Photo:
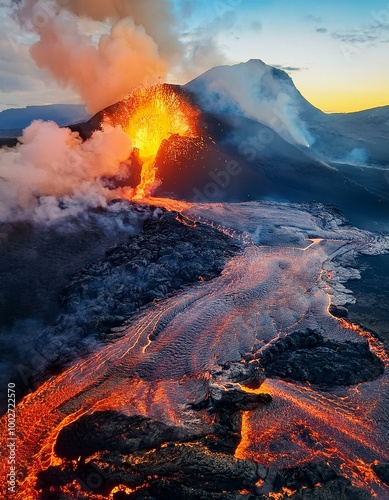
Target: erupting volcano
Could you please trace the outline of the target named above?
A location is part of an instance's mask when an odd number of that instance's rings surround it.
[[[1,320],[0,345],[7,354],[4,373],[8,383],[8,407],[0,423],[0,449],[1,497],[22,500],[349,500],[387,500],[389,492],[388,413],[389,361],[387,339],[348,319],[347,307],[355,301],[346,283],[361,276],[357,257],[389,254],[389,237],[386,233],[389,198],[384,189],[389,121],[384,113],[367,114],[379,126],[362,141],[360,118],[345,125],[342,117],[329,118],[305,101],[284,72],[253,60],[242,66],[215,68],[183,87],[166,84],[137,88],[127,98],[100,111],[88,121],[63,128],[53,123],[33,122],[14,149],[2,151],[6,166],[0,174],[0,217]],[[355,169],[336,163],[351,149],[354,157],[365,147],[375,164]]]
[[[151,87],[142,87],[132,93],[128,99],[120,103],[119,107],[111,121],[120,124],[131,139],[133,147],[137,150],[142,163],[141,180],[131,199],[139,201],[150,195],[153,190],[158,184],[156,177],[157,173],[155,162],[158,152],[163,142],[174,136],[194,138],[198,136],[198,126],[197,121],[199,114],[198,110],[173,88],[166,85],[158,85]]]

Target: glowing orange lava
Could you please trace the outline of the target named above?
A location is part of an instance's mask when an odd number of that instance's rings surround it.
[[[141,182],[137,187],[133,200],[140,200],[149,195],[156,183],[156,171],[155,160],[162,143],[174,135],[189,137],[197,137],[196,124],[198,114],[197,110],[181,97],[170,87],[162,85],[158,85],[150,88],[140,88],[132,94],[125,106],[125,112],[121,114],[121,123],[125,131],[131,138],[134,148],[138,149],[140,160],[142,161]]]
[[[120,492],[124,493],[128,495],[135,492],[136,490],[130,488],[125,486],[126,485],[122,485],[115,487],[111,492],[109,496],[109,500],[113,500],[114,498],[114,494]]]
[[[319,457],[326,460],[341,460],[340,467],[346,477],[350,479],[353,485],[362,488],[368,488],[373,496],[381,498],[386,487],[375,474],[371,466],[377,456],[382,461],[387,461],[387,453],[379,440],[375,440],[376,432],[374,413],[378,404],[370,402],[368,410],[364,403],[367,393],[373,392],[374,383],[367,384],[362,395],[362,387],[358,385],[341,395],[318,392],[308,385],[268,379],[261,385],[261,390],[270,393],[274,398],[273,402],[267,407],[254,412],[243,412],[241,441],[235,453],[236,458],[256,460],[267,466],[286,467],[300,465],[315,461]],[[376,354],[387,367],[389,363],[389,357],[383,344],[369,332],[347,320],[335,317],[329,310],[331,299],[328,295],[328,315],[338,322],[341,329],[353,331],[366,340],[371,351]],[[280,493],[269,493],[271,498],[278,499],[293,494],[292,490]],[[283,414],[283,419],[277,419],[273,416]],[[277,446],[280,441],[283,445]]]
[[[243,255],[231,260],[220,277],[154,304],[132,321],[121,338],[102,347],[45,382],[17,405],[17,427],[18,487],[14,500],[36,500],[41,492],[36,489],[38,474],[52,466],[67,467],[66,461],[56,455],[55,445],[61,431],[84,415],[106,410],[117,411],[125,415],[141,415],[175,426],[192,425],[203,432],[211,432],[211,415],[188,409],[188,401],[196,401],[204,389],[201,381],[210,380],[212,369],[250,349],[257,341],[256,332],[260,331],[257,320],[248,322],[253,311],[270,318],[269,336],[272,340],[280,329],[273,331],[273,322],[287,332],[313,318],[312,310],[327,330],[342,335],[351,330],[367,340],[371,349],[387,364],[388,358],[381,345],[374,337],[357,326],[329,314],[330,296],[318,286],[323,272],[322,264],[327,257],[323,240],[313,239],[306,248],[248,246]],[[384,433],[386,429],[384,420],[388,378],[386,373],[379,379],[356,386],[330,391],[322,391],[308,384],[268,379],[255,391],[242,387],[247,392],[270,393],[274,401],[253,411],[243,413],[242,439],[235,453],[236,458],[249,459],[277,468],[309,463],[318,458],[340,462],[345,475],[357,486],[368,488],[383,499],[388,491],[371,468],[373,461],[384,462],[389,460]],[[189,226],[201,221],[200,215],[190,214],[189,203],[152,198],[153,204],[181,212],[178,216]],[[9,470],[8,451],[3,447],[0,451],[0,474],[5,477]],[[5,443],[8,435],[7,419],[5,415],[0,421],[0,437]],[[63,488],[68,496],[83,489],[76,480]],[[132,493],[128,486],[118,484],[110,491],[111,499],[119,493]],[[273,492],[268,496],[275,499],[295,494],[285,488],[281,493]],[[276,313],[280,309],[297,312],[279,320]],[[6,498],[7,486],[4,481],[0,485],[0,498]],[[89,494],[95,500],[107,499],[108,493],[104,496]],[[288,273],[278,262],[289,262]],[[223,232],[233,231],[227,228],[216,226]],[[158,342],[152,340],[158,331]]]

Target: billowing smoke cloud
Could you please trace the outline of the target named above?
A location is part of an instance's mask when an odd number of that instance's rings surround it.
[[[97,21],[105,21],[107,18],[116,23],[119,19],[131,18],[136,25],[143,27],[148,35],[151,36],[158,46],[161,57],[170,64],[176,63],[179,59],[183,51],[183,47],[179,41],[175,29],[176,21],[172,13],[171,2],[164,0],[69,0],[57,1],[58,3],[77,15],[89,17]]]
[[[86,0],[79,2],[64,0],[25,0],[20,3],[15,15],[24,27],[38,35],[39,39],[31,48],[31,55],[39,67],[48,70],[62,87],[72,86],[82,98],[90,112],[95,112],[123,98],[134,86],[157,82],[159,78],[164,78],[171,63],[179,57],[181,45],[172,35],[173,21],[168,2],[155,0],[141,1],[102,1]],[[109,32],[99,35],[93,34],[85,35],[85,21],[88,18],[97,22],[92,24],[92,31],[100,32],[110,26]]]
[[[33,35],[34,42],[30,50],[31,56],[39,67],[48,71],[61,86],[74,88],[86,104],[90,112],[96,112],[125,97],[135,86],[153,84],[164,78],[168,70],[180,64],[183,69],[191,65],[200,71],[202,61],[216,63],[209,35],[202,30],[186,38],[177,34],[178,24],[173,16],[173,0],[14,0],[6,0],[21,27]],[[23,132],[22,144],[13,149],[0,151],[0,221],[27,220],[38,222],[50,221],[76,214],[85,208],[103,206],[111,199],[120,195],[120,191],[107,189],[107,178],[125,176],[128,171],[127,161],[131,152],[131,140],[120,127],[114,128],[107,125],[84,143],[69,129],[61,129],[53,123],[35,122]]]
[[[71,87],[77,91],[91,112],[96,112],[126,96],[133,88],[140,85],[155,84],[182,55],[182,45],[174,35],[175,23],[169,0],[20,0],[12,3],[14,15],[22,27],[38,37],[30,49],[31,56],[39,67],[45,69],[64,87]],[[55,123],[35,121],[25,130],[19,146],[12,150],[0,150],[0,222],[26,220],[43,223],[76,214],[86,208],[104,206],[111,199],[121,195],[120,190],[107,188],[107,177],[124,178],[128,172],[128,159],[131,153],[131,139],[121,128],[106,125],[85,142],[69,129],[61,129]]]
[[[131,140],[121,127],[104,126],[102,130],[96,131],[88,141],[83,142],[78,134],[67,128],[61,128],[52,122],[34,121],[24,132],[22,143],[13,149],[0,150],[0,221],[29,220],[42,223],[74,215],[87,208],[105,206],[109,200],[119,195],[117,191],[108,189],[106,178],[125,176],[128,172],[127,160],[131,153]]]

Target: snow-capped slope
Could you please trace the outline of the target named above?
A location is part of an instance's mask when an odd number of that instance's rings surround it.
[[[203,111],[220,116],[238,116],[251,119],[274,130],[280,137],[291,144],[308,147],[318,154],[319,159],[327,162],[389,165],[389,106],[353,113],[345,113],[327,114],[312,106],[300,93],[286,72],[267,65],[258,59],[235,65],[215,67],[187,84],[183,88],[195,96],[197,102]]]
[[[251,60],[246,63],[230,66],[222,66],[213,68],[186,85],[185,89],[194,94],[201,108],[205,111],[216,114],[225,115],[241,115],[255,120],[273,129],[284,139],[290,143],[306,146],[310,146],[313,140],[308,128],[301,118],[302,113],[308,116],[315,116],[322,113],[307,102],[294,85],[290,77],[283,71],[267,65],[259,60]]]

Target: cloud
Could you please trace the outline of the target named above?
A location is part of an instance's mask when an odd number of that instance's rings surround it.
[[[173,2],[166,0],[69,0],[65,2],[58,0],[59,4],[64,4],[66,8],[78,16],[86,16],[97,21],[103,21],[108,18],[114,23],[122,19],[131,18],[136,26],[142,26],[147,34],[154,40],[158,47],[161,57],[170,64],[178,61],[183,51],[183,48],[177,37],[177,23],[173,13]]]
[[[288,66],[280,65],[274,65],[276,64],[272,65],[272,66],[278,69],[280,69],[287,72],[296,72],[308,69],[303,67]]]
[[[382,43],[387,43],[387,38],[389,30],[389,10],[385,11],[379,12],[370,11],[371,20],[363,25],[344,30],[331,31],[331,36],[342,43],[349,44],[353,44],[361,46],[368,45],[372,45]]]
[[[10,107],[12,104],[17,103],[17,107],[25,105],[41,104],[44,103],[49,104],[63,102],[70,103],[79,102],[78,98],[72,91],[66,90],[59,92],[59,87],[45,72],[38,68],[32,59],[29,52],[31,42],[29,38],[24,35],[18,24],[5,14],[4,9],[0,14],[0,65],[1,69],[0,80],[0,85],[1,101],[0,108]]]
[[[48,95],[55,95],[54,90],[63,89],[67,102],[76,102],[77,93],[87,105],[90,112],[94,112],[123,98],[136,86],[157,83],[170,75],[176,80],[190,79],[214,65],[223,64],[226,60],[216,42],[217,34],[229,25],[229,15],[234,21],[233,9],[229,9],[206,25],[202,24],[193,30],[194,18],[177,18],[182,9],[190,16],[197,17],[189,1],[178,5],[172,0],[14,0],[2,0],[0,12],[3,24],[12,23],[20,34],[24,52],[23,58],[14,53],[15,73],[15,88],[22,89],[24,76],[26,80],[25,88],[30,90],[30,97],[39,88],[39,96],[44,96],[42,90],[47,84],[50,88]],[[5,53],[14,51],[19,42],[14,35],[9,40]],[[3,76],[3,88],[12,90],[11,76]],[[33,69],[31,62],[26,63],[30,46],[30,53],[38,67]],[[11,75],[6,67],[2,66],[2,75]],[[10,11],[23,30],[10,19]],[[58,92],[57,99],[51,102],[58,102],[61,98]],[[48,100],[41,97],[40,104]],[[24,98],[22,104],[27,104]]]
[[[378,41],[380,37],[380,33],[377,33],[375,29],[366,28],[362,31],[358,29],[343,30],[345,31],[339,30],[331,33],[331,35],[334,39],[338,40],[343,43],[358,44],[369,44]]]
[[[314,16],[312,15],[307,15],[309,16],[305,16],[304,21],[308,22],[308,23],[316,25],[314,29],[315,29],[315,32],[320,33],[324,33],[328,32],[328,29],[319,25],[323,25],[324,21],[325,20],[321,17]]]
[[[165,38],[164,29],[169,33],[166,24],[170,22],[165,8],[168,4],[162,1],[152,10],[152,5],[156,6],[156,0],[126,2],[122,1],[113,2],[84,0],[76,3],[50,0],[24,0],[14,12],[22,27],[39,38],[31,47],[30,53],[39,68],[46,69],[63,88],[71,87],[76,90],[86,104],[90,112],[95,112],[125,97],[136,86],[150,82],[155,83],[166,75],[168,64],[161,54],[173,58],[175,44],[179,52],[180,44]],[[84,15],[94,24],[94,33],[85,33],[83,28]],[[126,16],[125,6],[131,6],[131,16]],[[153,10],[154,15],[146,19],[145,14],[147,5],[149,14]],[[99,21],[110,19],[109,29]],[[162,24],[157,30],[158,23]]]
[[[232,31],[236,26],[236,17],[232,11],[228,10],[223,14],[213,19],[194,28],[193,26],[185,31],[181,36],[182,41],[185,48],[184,58],[181,62],[180,67],[176,69],[175,75],[178,79],[189,81],[198,76],[203,72],[215,66],[226,64],[229,62],[226,56],[218,45],[217,40],[217,35],[222,31],[227,29]]]
[[[315,32],[320,34],[329,33],[332,38],[343,44],[356,46],[358,48],[363,48],[364,46],[373,45],[381,43],[387,43],[387,34],[389,30],[389,10],[384,10],[379,12],[370,11],[370,20],[364,24],[345,29],[331,30],[330,28],[323,26],[324,21],[323,18],[310,15],[306,16],[304,20],[312,24],[321,25],[315,27]]]

